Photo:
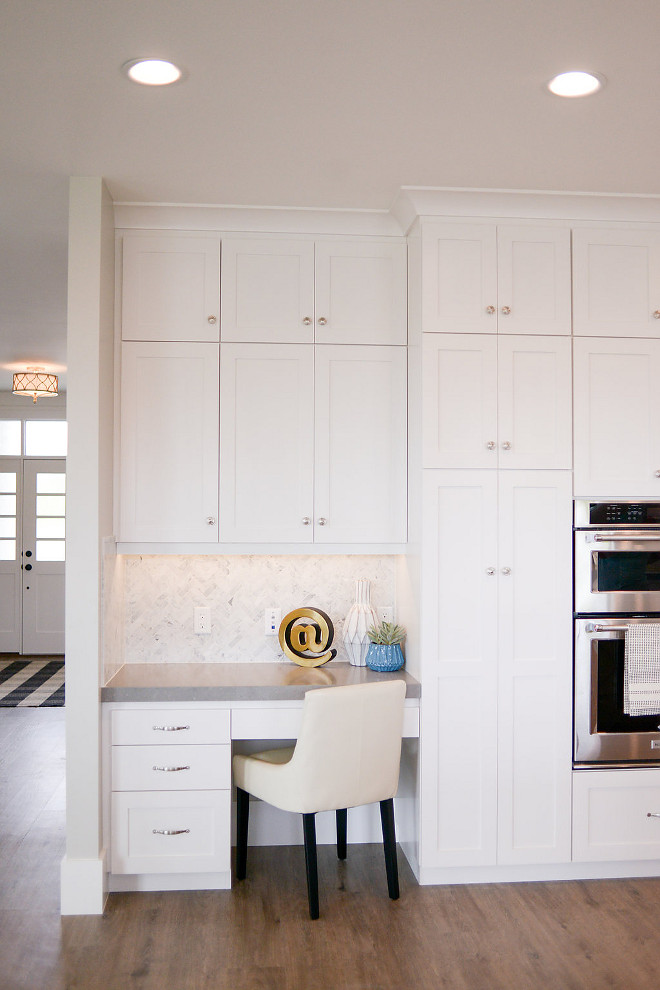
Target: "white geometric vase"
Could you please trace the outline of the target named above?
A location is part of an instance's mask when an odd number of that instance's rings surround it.
[[[343,641],[351,664],[357,666],[366,666],[366,656],[370,641],[367,634],[369,628],[378,624],[378,616],[370,601],[370,581],[366,579],[356,580],[355,602],[346,615],[343,626]]]

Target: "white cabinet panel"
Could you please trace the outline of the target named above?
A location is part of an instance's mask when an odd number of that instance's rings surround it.
[[[425,334],[423,342],[423,454],[425,467],[478,468],[570,468],[572,435],[571,416],[571,351],[569,338],[508,335],[446,334]]]
[[[514,333],[537,334],[571,334],[570,232],[568,228],[518,225],[424,221],[422,231],[422,329],[427,332]]]
[[[425,222],[422,231],[422,278],[423,290],[422,313],[422,329],[428,331],[491,333],[497,331],[497,256],[496,229],[493,225],[443,222]]]
[[[423,594],[423,674],[433,686],[433,695],[426,700],[422,731],[425,758],[422,764],[422,865],[439,866],[566,862],[570,859],[572,618],[571,599],[571,472],[426,471],[425,476],[424,517],[425,547]]]
[[[120,494],[119,539],[125,541],[217,542],[218,503],[218,344],[127,342],[122,347]]]
[[[660,497],[660,438],[657,427],[660,417],[660,391],[657,384],[660,374],[660,341],[640,339],[574,339],[574,435],[575,495],[588,497],[595,496]]]
[[[571,334],[571,299],[570,232],[568,228],[553,227],[541,228],[530,226],[500,226],[497,233],[498,249],[498,328],[500,333],[535,334]]]
[[[313,538],[314,492],[314,363],[312,346],[239,344],[223,344],[221,363],[221,435],[220,536],[224,542],[311,542]]]
[[[131,708],[114,710],[111,714],[112,739],[114,745],[148,745],[215,744],[228,743],[230,738],[230,709],[166,709],[160,710]]]
[[[523,469],[536,468],[559,469],[570,468],[572,463],[572,425],[571,342],[568,337],[509,336],[500,334],[498,338],[498,414],[497,433],[499,445],[499,467],[504,468]]]
[[[377,543],[406,542],[406,350],[400,347],[321,345],[316,347],[314,539],[322,543],[359,542]]]
[[[499,674],[498,709],[499,741],[498,863],[568,862],[571,846],[572,684],[571,477],[569,472],[528,471],[499,473],[499,597],[498,642]]]
[[[422,724],[421,853],[423,866],[487,865],[496,862],[497,778],[497,655],[493,645],[497,622],[497,476],[494,472],[426,471],[424,482],[425,545],[422,655],[424,662],[423,680],[434,688],[425,698]]]
[[[601,228],[574,229],[573,236],[574,307],[574,333],[586,335],[628,337],[660,337],[660,233],[648,230],[626,230]]]
[[[497,339],[491,336],[460,334],[438,336],[424,334],[423,345],[423,461],[425,467],[474,468],[497,467]]]
[[[222,340],[236,342],[406,344],[406,247],[403,240],[364,238],[313,240],[270,237],[241,238],[228,236],[222,240]]]
[[[573,859],[578,862],[599,861],[654,860],[660,858],[660,770],[641,768],[641,769],[577,771],[573,773]]]
[[[231,790],[220,791],[160,792],[116,792],[112,794],[111,825],[111,869],[114,874],[157,874],[229,871],[231,859]]]
[[[348,241],[317,241],[315,249],[316,292],[316,324],[315,339],[317,343],[356,344],[405,344],[407,337],[406,276],[406,248],[404,243],[358,238]]]
[[[269,238],[240,238],[224,237],[222,245],[222,311],[221,332],[223,341],[311,343],[314,338],[314,245],[312,241]]]
[[[218,342],[219,334],[220,240],[216,237],[191,237],[185,234],[144,234],[131,232],[123,235],[122,336],[123,340],[194,341]]]

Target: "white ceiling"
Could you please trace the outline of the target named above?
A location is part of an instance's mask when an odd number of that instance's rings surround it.
[[[65,368],[67,195],[69,175],[103,175],[116,201],[387,209],[401,185],[513,188],[659,194],[660,4],[655,0],[232,0],[3,0],[0,10],[0,136],[0,389],[9,388],[11,368],[35,362]],[[120,73],[122,62],[145,55],[171,58],[188,70],[185,82],[161,89],[135,86]],[[543,88],[556,72],[577,67],[599,71],[609,80],[605,90],[591,99],[559,100]]]

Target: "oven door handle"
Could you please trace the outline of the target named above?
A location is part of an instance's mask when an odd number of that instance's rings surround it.
[[[608,534],[604,535],[598,534],[593,535],[588,541],[593,543],[600,542],[614,543],[619,542],[660,542],[660,534],[651,534],[647,535],[640,533],[617,533],[615,534]]]
[[[617,625],[611,624],[607,625],[598,623],[587,623],[585,628],[586,634],[594,634],[612,632],[626,633],[629,629],[629,625]]]

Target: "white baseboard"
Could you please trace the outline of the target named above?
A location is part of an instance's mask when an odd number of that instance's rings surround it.
[[[109,892],[138,891],[175,891],[198,890],[222,890],[231,888],[231,876],[230,871],[215,873],[183,874],[150,874],[128,875],[109,875],[108,880]]]
[[[105,878],[105,850],[96,859],[73,859],[65,856],[61,863],[61,896],[60,909],[62,915],[98,915],[103,914],[106,899]]]
[[[437,868],[421,867],[418,876],[420,885],[440,885],[478,883],[510,883],[523,882],[655,877],[660,875],[660,863],[656,861],[635,861],[633,862],[614,862],[522,865],[518,866],[500,866]]]

